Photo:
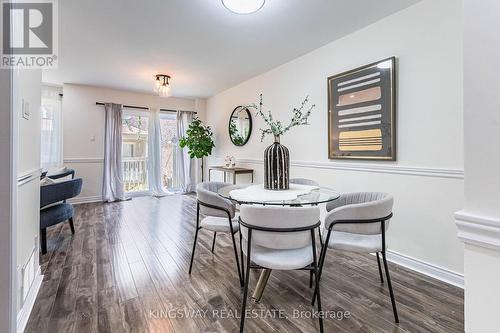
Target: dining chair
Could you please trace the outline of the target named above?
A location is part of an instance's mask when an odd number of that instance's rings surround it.
[[[319,182],[318,184],[316,181],[304,178],[291,178],[289,181],[290,183],[295,184],[306,185],[315,186],[319,186]]]
[[[288,181],[292,184],[306,185],[313,186],[318,186],[319,188],[319,183],[313,180],[305,178],[292,178]],[[313,273],[311,270],[310,272],[309,287],[312,288],[313,286]],[[321,245],[322,246],[323,246],[320,228],[318,228],[318,232]]]
[[[240,209],[240,234],[243,239],[241,244],[243,252],[246,256],[246,272],[243,264],[243,270],[245,274],[245,282],[240,323],[240,332],[243,332],[244,327],[249,280],[249,273],[251,269],[296,270],[312,270],[316,279],[316,287],[319,283],[319,264],[317,258],[315,235],[315,229],[320,226],[320,211],[318,206],[306,207],[280,207],[249,205],[242,205]],[[316,288],[316,294],[318,310],[321,314],[320,288]],[[319,315],[320,332],[323,332],[323,318]]]
[[[395,322],[399,324],[399,320],[386,257],[386,233],[389,227],[390,219],[392,217],[393,197],[389,194],[378,192],[358,192],[342,194],[339,199],[328,203],[326,208],[328,212],[325,218],[325,229],[327,229],[326,236],[320,257],[319,272],[319,278],[320,280],[328,248],[359,253],[375,253],[377,258],[378,267],[381,283],[384,283],[379,254],[383,255],[382,256]],[[316,289],[320,286],[316,284]],[[313,296],[312,304],[315,300]]]
[[[238,252],[235,240],[234,234],[239,231],[239,224],[235,214],[236,209],[234,204],[229,200],[223,198],[217,193],[219,189],[230,184],[221,182],[203,182],[198,185],[196,189],[197,195],[197,206],[196,227],[192,252],[189,270],[189,274],[191,274],[199,230],[205,229],[213,232],[213,238],[211,251],[214,252],[217,233],[228,233],[231,235],[240,284],[243,287],[243,276],[238,257]],[[200,212],[204,217],[200,222]],[[241,253],[241,236],[240,238],[240,255]]]

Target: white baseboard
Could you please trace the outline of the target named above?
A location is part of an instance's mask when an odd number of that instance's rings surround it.
[[[43,275],[41,275],[41,271],[38,267],[37,273],[34,279],[30,289],[24,302],[22,307],[19,311],[17,318],[17,333],[23,333],[34,305],[37,296],[41,286],[43,279]]]
[[[68,200],[69,203],[76,204],[91,203],[98,202],[102,202],[102,196],[89,196],[87,197],[76,197]]]
[[[464,275],[423,261],[391,250],[387,250],[387,260],[404,267],[439,280],[463,289],[464,287]]]

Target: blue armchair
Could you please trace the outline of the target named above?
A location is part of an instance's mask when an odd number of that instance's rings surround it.
[[[41,251],[44,255],[47,251],[46,238],[46,228],[69,220],[71,231],[74,235],[74,227],[73,220],[74,210],[73,206],[65,201],[80,194],[82,186],[82,179],[78,178],[58,183],[51,184],[40,187],[40,206],[41,208],[40,215]]]

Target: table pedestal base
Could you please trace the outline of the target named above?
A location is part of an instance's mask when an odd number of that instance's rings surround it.
[[[263,292],[267,284],[269,278],[272,271],[271,269],[263,269],[261,273],[255,289],[253,293],[252,298],[254,302],[258,302],[261,300]]]

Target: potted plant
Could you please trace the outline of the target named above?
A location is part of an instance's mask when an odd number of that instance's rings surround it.
[[[308,95],[304,100],[299,108],[292,109],[292,118],[289,124],[285,126],[280,121],[273,118],[271,111],[267,111],[267,115],[262,111],[263,105],[261,93],[259,106],[253,104],[246,107],[252,108],[257,110],[257,115],[263,119],[268,128],[260,129],[262,134],[261,139],[261,143],[267,134],[273,134],[274,138],[274,142],[271,146],[267,147],[264,153],[264,188],[274,190],[283,190],[289,188],[289,173],[290,165],[289,152],[286,146],[280,144],[280,137],[295,126],[308,125],[308,119],[315,106],[314,104],[306,107],[309,102]]]
[[[188,147],[188,153],[191,159],[197,158],[201,158],[201,162],[202,182],[204,177],[204,166],[203,157],[211,155],[212,151],[215,146],[213,138],[213,132],[209,126],[205,126],[202,122],[198,117],[194,117],[189,126],[186,132],[186,136],[180,138],[179,142],[179,146],[182,148]]]

